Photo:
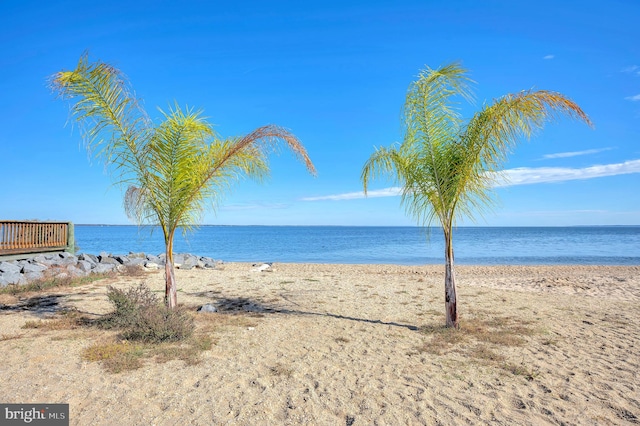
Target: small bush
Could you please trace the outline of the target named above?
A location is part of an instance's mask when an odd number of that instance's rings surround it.
[[[125,342],[114,342],[112,343],[97,343],[87,348],[83,351],[82,358],[88,361],[102,361],[104,368],[111,373],[119,373],[123,371],[128,371],[137,369],[143,366],[141,358],[145,353],[142,347]]]
[[[193,333],[194,327],[193,318],[184,310],[180,308],[173,310],[160,303],[157,298],[145,284],[141,284],[126,291],[109,286],[108,291],[108,298],[115,308],[113,312],[100,321],[100,325],[104,328],[115,328],[123,330],[123,338],[148,342],[175,341],[185,339]]]
[[[174,310],[169,308],[162,304],[157,304],[140,310],[138,320],[127,329],[123,335],[126,339],[150,342],[179,341],[187,338],[193,333],[194,327],[193,319],[185,310],[178,308]]]

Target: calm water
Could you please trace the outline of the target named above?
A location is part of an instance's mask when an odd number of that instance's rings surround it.
[[[177,234],[174,244],[174,252],[208,256],[222,261],[362,264],[369,263],[415,265],[444,263],[444,242],[439,229],[433,229],[429,234],[423,229],[415,227],[255,226],[203,226],[185,238]],[[581,264],[640,265],[640,225],[614,227],[459,227],[454,234],[454,246],[457,264]],[[103,251],[114,254],[125,254],[131,252],[158,254],[165,250],[161,231],[150,227],[122,226],[76,225],[75,230],[76,241],[80,252],[98,254]]]

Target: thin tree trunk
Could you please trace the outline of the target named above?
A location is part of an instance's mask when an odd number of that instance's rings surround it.
[[[172,245],[173,247],[173,234],[170,235],[166,245],[165,277],[166,286],[165,291],[165,303],[168,308],[173,309],[177,306],[177,289],[175,277]]]
[[[454,262],[454,258],[451,233],[445,233],[445,300],[446,322],[446,326],[449,327],[459,328],[457,308],[457,293],[455,281]]]

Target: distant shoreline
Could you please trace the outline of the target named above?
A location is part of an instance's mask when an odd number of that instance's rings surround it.
[[[405,225],[256,225],[239,225],[217,224],[202,224],[195,227],[289,227],[334,228],[414,228],[423,229],[428,228],[434,230],[440,230],[440,227],[436,226],[429,227]],[[627,227],[631,228],[640,227],[640,225],[532,225],[520,226],[516,225],[500,226],[483,226],[468,225],[455,227],[455,229],[460,229],[475,228],[479,229],[490,228],[556,228],[594,228]],[[158,227],[159,225],[114,224],[90,224],[78,223],[73,226],[131,227]]]

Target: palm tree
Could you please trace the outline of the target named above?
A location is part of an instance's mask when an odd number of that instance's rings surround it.
[[[427,68],[420,73],[418,79],[410,85],[403,108],[404,141],[389,148],[378,148],[365,163],[361,176],[366,194],[370,180],[381,175],[391,177],[401,188],[401,201],[409,215],[413,216],[421,226],[428,226],[435,222],[439,223],[444,234],[445,248],[445,298],[446,326],[458,328],[457,298],[452,237],[455,222],[464,216],[473,218],[473,214],[490,205],[493,199],[491,189],[509,152],[522,137],[527,138],[544,126],[545,122],[563,115],[592,124],[579,106],[559,93],[546,91],[528,91],[507,95],[484,107],[465,123],[456,108],[456,96],[468,101],[473,100],[467,71],[457,62],[435,69]]]
[[[219,195],[241,177],[264,178],[269,172],[267,155],[275,149],[279,142],[284,142],[314,175],[315,168],[299,140],[287,130],[273,125],[261,127],[242,137],[221,139],[199,112],[187,108],[183,110],[177,106],[163,114],[163,121],[154,126],[134,97],[121,72],[112,66],[99,61],[90,63],[86,54],[81,57],[75,70],[58,72],[52,76],[52,87],[61,97],[75,99],[70,112],[82,128],[82,137],[88,150],[106,163],[115,174],[116,183],[126,187],[124,205],[127,215],[141,224],[158,224],[163,232],[166,252],[165,271],[166,284],[165,302],[171,309],[177,305],[177,298],[173,256],[173,239],[177,230],[190,231],[200,220],[209,200],[214,208],[219,202]]]

